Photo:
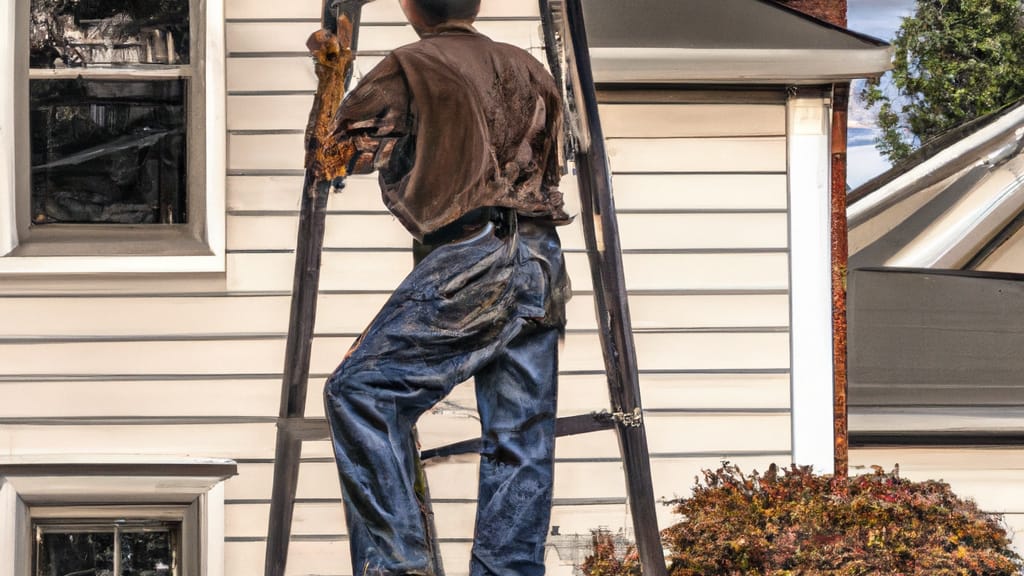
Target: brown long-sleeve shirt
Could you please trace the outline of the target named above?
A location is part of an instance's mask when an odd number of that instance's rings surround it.
[[[568,222],[558,184],[560,176],[558,139],[561,131],[561,101],[552,78],[537,60],[520,48],[490,40],[471,27],[452,25],[392,52],[366,75],[343,103],[335,121],[338,135],[352,137],[359,151],[354,172],[379,171],[383,199],[388,208],[418,240],[475,209],[488,206],[513,208],[522,215],[551,220],[555,224]]]

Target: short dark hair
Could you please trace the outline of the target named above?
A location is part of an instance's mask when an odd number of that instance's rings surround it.
[[[412,0],[421,11],[424,16],[434,21],[433,24],[438,24],[450,20],[458,20],[471,19],[475,17],[479,11],[481,0]]]

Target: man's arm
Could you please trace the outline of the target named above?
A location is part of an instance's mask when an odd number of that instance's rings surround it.
[[[337,36],[329,30],[321,29],[311,35],[307,42],[307,47],[313,55],[318,84],[314,103],[306,129],[306,166],[320,182],[331,182],[348,175],[348,165],[357,152],[351,142],[332,138],[332,122],[335,112],[341,104],[344,95],[346,70],[352,63],[353,55],[348,47],[342,44]]]
[[[311,117],[307,132],[307,163],[312,162],[318,176],[332,180],[351,174],[372,172],[387,165],[399,138],[407,132],[409,106],[407,92],[400,68],[395,60],[388,57],[365,76],[343,102],[336,96],[344,82],[344,67],[338,65],[342,60],[337,37],[325,29],[312,34],[307,44],[314,57],[321,92],[335,98],[336,103],[333,108],[322,107],[329,117]]]

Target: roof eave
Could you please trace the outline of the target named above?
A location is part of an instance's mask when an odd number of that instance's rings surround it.
[[[860,49],[813,50],[809,49],[635,48],[591,48],[595,79],[599,83],[689,83],[712,84],[818,84],[861,78],[877,77],[892,67],[892,48],[887,45]]]

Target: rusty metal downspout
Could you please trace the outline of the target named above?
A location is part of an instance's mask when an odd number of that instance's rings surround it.
[[[838,83],[833,85],[831,136],[831,222],[832,290],[834,421],[834,472],[837,477],[847,477],[849,464],[848,445],[847,364],[847,288],[848,266],[848,236],[846,183],[847,179],[847,138],[848,106],[850,83]]]

